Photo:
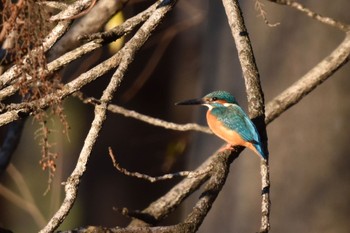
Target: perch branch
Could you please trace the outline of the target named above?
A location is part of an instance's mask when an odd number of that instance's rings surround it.
[[[263,142],[266,155],[268,155],[267,142],[267,137],[264,111],[265,109],[263,92],[261,86],[259,74],[249,36],[247,31],[239,4],[237,0],[223,0],[223,3],[231,30],[232,35],[234,39],[238,53],[239,60],[241,65],[247,93],[248,102],[249,116],[253,118]],[[262,160],[261,165],[262,193],[262,200],[261,209],[262,213],[261,220],[260,232],[268,232],[270,227],[270,205],[269,184],[270,186],[268,160]]]
[[[197,190],[200,185],[208,179],[208,175],[197,179],[185,179],[175,186],[165,195],[148,206],[143,212],[151,215],[154,219],[159,220],[168,214],[186,197],[196,190]],[[307,82],[309,83],[298,87],[311,91],[326,79],[329,77],[338,69],[348,61],[350,47],[348,35],[333,53],[317,65],[318,69],[324,70],[330,67],[332,71],[323,73],[319,72],[312,72],[315,68],[309,71],[314,75],[305,75],[299,83]],[[295,103],[295,99],[300,100],[306,95],[300,95],[300,92],[289,92],[290,97],[287,99],[287,95],[279,101],[273,100],[266,105],[266,124],[270,123],[291,106]],[[213,155],[206,160],[198,169],[202,169],[214,159],[216,155]],[[130,224],[134,226],[139,224],[142,225],[143,223],[137,220],[133,220]],[[310,90],[306,87],[311,83],[312,86]],[[129,230],[134,229],[142,229],[134,227],[136,228],[129,228]],[[146,227],[142,230],[147,230],[151,228]],[[287,103],[283,105],[279,104],[283,102]],[[123,232],[131,232],[129,231],[120,231]],[[139,230],[134,232],[140,232]]]

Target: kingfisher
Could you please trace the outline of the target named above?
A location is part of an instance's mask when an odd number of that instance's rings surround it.
[[[214,91],[199,99],[193,99],[174,103],[177,105],[203,105],[209,108],[206,114],[207,123],[215,135],[227,142],[229,147],[240,146],[246,147],[250,149],[263,159],[266,161],[267,157],[264,152],[259,134],[254,124],[239,105],[234,96],[225,91]]]

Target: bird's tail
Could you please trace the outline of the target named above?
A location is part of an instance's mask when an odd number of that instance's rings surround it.
[[[262,149],[262,145],[259,143],[255,143],[257,144],[253,144],[255,151],[259,156],[265,160],[267,159],[267,156],[263,148]]]

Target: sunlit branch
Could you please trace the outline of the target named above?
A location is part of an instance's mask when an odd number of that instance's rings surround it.
[[[350,25],[344,23],[336,20],[332,18],[323,16],[313,11],[306,7],[302,4],[296,1],[292,0],[268,0],[268,1],[283,5],[286,5],[291,7],[307,15],[307,16],[312,18],[320,22],[330,26],[335,27],[342,31],[347,32],[350,30]]]

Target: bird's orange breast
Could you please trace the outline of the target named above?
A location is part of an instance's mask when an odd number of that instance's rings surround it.
[[[222,122],[221,122],[214,116],[208,111],[206,117],[207,117],[207,121],[210,128],[213,132],[215,134],[233,146],[248,146],[246,141],[235,131],[228,128],[224,126]]]

